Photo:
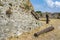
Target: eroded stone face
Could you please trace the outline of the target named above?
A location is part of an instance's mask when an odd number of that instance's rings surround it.
[[[25,8],[26,3],[25,5],[23,4],[29,1],[27,0],[0,0],[0,3],[4,6],[0,6],[0,40],[6,40],[7,37],[13,36],[17,36],[23,33],[23,32],[27,32],[34,29],[35,28],[41,26],[41,23],[36,20],[32,14],[31,16],[31,10],[33,9],[28,9],[28,11],[26,7]],[[32,6],[29,7],[30,6],[26,6],[28,7],[30,8],[30,7],[33,8]],[[9,10],[8,14],[7,11],[7,10]],[[11,13],[11,14],[10,15],[10,13]]]

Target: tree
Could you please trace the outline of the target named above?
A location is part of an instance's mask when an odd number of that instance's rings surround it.
[[[42,16],[42,12],[41,11],[37,11],[34,13],[39,13],[40,15],[41,16]]]

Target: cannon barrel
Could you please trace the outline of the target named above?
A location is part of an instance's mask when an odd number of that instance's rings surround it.
[[[35,19],[39,20],[39,18],[38,14],[35,13],[33,9],[31,12],[31,13],[35,18]]]
[[[53,27],[49,27],[45,29],[36,33],[34,33],[34,36],[37,37],[41,34],[46,33],[53,30],[55,28]]]

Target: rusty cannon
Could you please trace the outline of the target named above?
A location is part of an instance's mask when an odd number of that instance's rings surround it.
[[[35,35],[33,36],[37,37],[41,34],[49,32],[55,29],[53,28],[55,27],[50,26],[52,27],[49,27],[43,30],[33,34]]]

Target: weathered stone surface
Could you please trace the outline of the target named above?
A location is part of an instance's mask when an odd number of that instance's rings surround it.
[[[23,32],[27,32],[34,29],[35,28],[41,26],[41,23],[37,20],[35,19],[33,15],[31,15],[31,10],[32,12],[33,8],[29,0],[0,0],[0,2],[3,6],[0,5],[0,40],[6,40],[7,37],[13,36],[17,36],[23,33]],[[8,11],[10,8],[10,11],[6,13],[7,9]],[[11,13],[11,14],[10,15],[10,13]]]

